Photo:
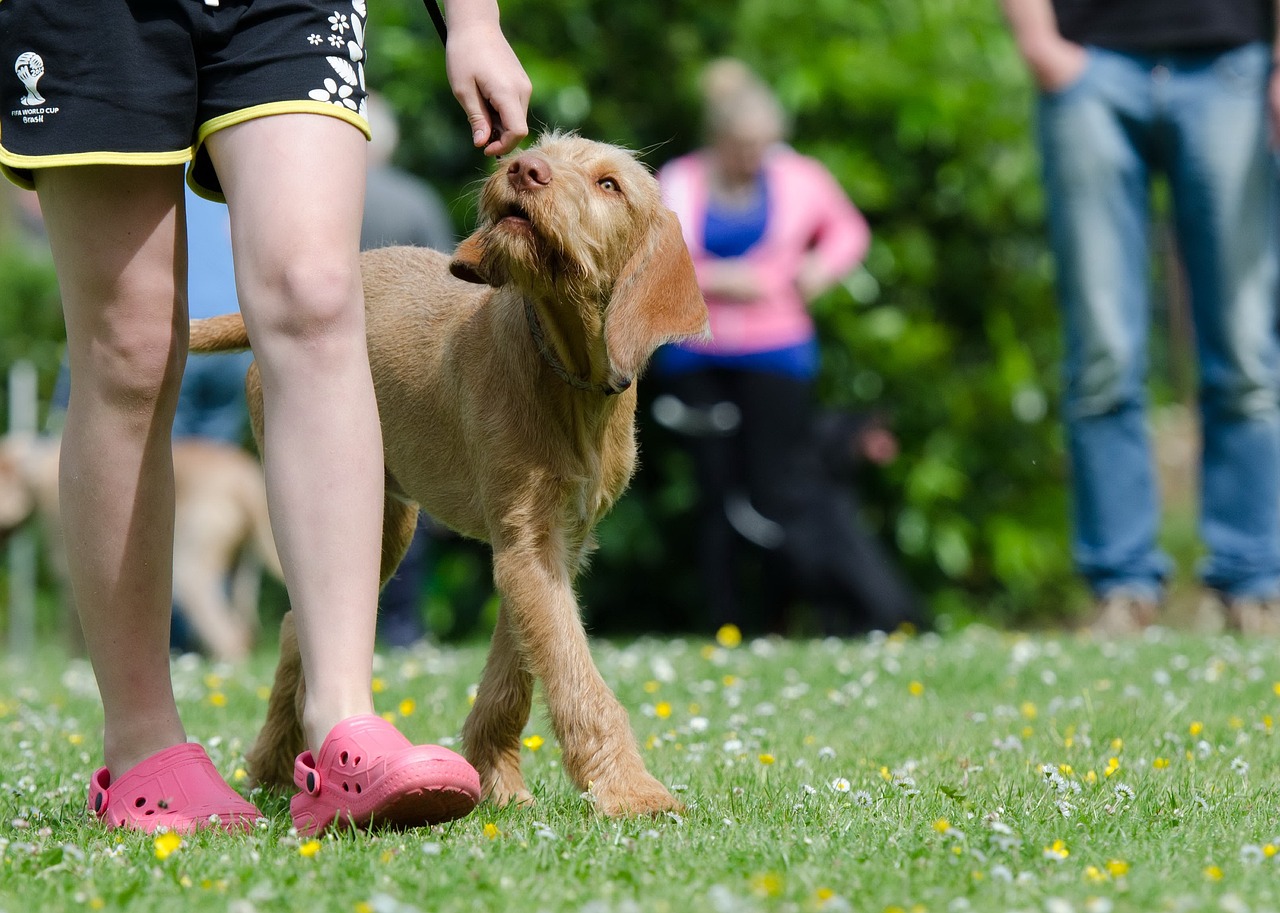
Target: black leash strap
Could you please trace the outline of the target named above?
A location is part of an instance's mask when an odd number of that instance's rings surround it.
[[[443,14],[437,0],[424,0],[424,3],[440,38],[443,44],[447,42],[447,29]]]

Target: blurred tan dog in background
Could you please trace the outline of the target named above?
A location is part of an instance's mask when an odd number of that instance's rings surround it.
[[[663,206],[656,179],[627,151],[574,136],[552,135],[502,161],[480,194],[481,227],[450,257],[425,249],[391,248],[366,252],[362,261],[369,351],[383,429],[386,469],[382,580],[392,575],[412,535],[419,507],[460,534],[490,543],[501,608],[476,701],[463,729],[464,747],[488,798],[499,803],[531,800],[520,770],[520,736],[530,716],[534,678],[540,680],[569,778],[607,815],[654,813],[681,806],[644,767],[627,715],[593,663],[572,585],[593,547],[592,529],[625,489],[635,467],[635,378],[660,343],[706,334],[706,310],[676,216]],[[264,727],[249,755],[250,773],[261,782],[291,784],[296,755],[305,748],[300,722],[305,690],[292,618],[285,616],[281,657]],[[192,351],[219,351],[248,346],[243,320],[234,315],[192,322]],[[264,415],[256,362],[246,380],[256,436],[262,440]]]
[[[262,570],[282,580],[280,563],[270,529],[262,470],[257,460],[239,447],[210,440],[183,439],[175,441],[173,451],[176,491],[173,584],[175,603],[212,659],[237,662],[249,654],[259,629],[258,598]],[[84,651],[72,595],[62,533],[58,488],[60,438],[48,436],[10,435],[0,439],[0,535],[12,531],[33,516],[38,517],[48,563],[60,584],[68,642],[75,653]]]

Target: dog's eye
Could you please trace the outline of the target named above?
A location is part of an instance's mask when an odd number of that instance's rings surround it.
[[[610,192],[619,192],[621,188],[616,180],[611,177],[603,177],[596,183],[604,190]]]

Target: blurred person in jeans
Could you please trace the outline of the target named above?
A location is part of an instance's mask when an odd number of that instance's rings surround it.
[[[1277,175],[1270,145],[1275,145],[1280,92],[1273,70],[1274,0],[1001,0],[1016,43],[1040,90],[1038,130],[1059,296],[1066,332],[1065,415],[1072,472],[1074,561],[1096,597],[1091,627],[1101,635],[1129,634],[1157,621],[1171,562],[1157,544],[1160,511],[1146,419],[1150,183],[1154,173],[1164,174],[1172,194],[1177,239],[1187,275],[1200,371],[1200,408],[1203,431],[1200,532],[1207,553],[1199,573],[1211,596],[1201,604],[1197,622],[1206,628],[1232,627],[1252,634],[1280,631],[1280,411],[1277,394]]]
[[[838,502],[816,456],[813,389],[819,361],[818,342],[807,304],[857,267],[868,249],[871,230],[827,167],[785,145],[786,118],[772,91],[740,61],[722,58],[709,64],[703,75],[707,145],[667,164],[658,172],[666,203],[679,216],[709,310],[711,340],[665,347],[656,354],[655,369],[660,385],[688,408],[705,411],[729,405],[736,421],[731,433],[698,434],[690,439],[700,490],[699,564],[712,626],[743,623],[736,570],[740,536],[763,546],[775,572],[765,574],[765,583],[783,582],[783,592],[766,594],[764,627],[779,632],[786,626],[786,605],[795,592],[814,601],[828,633],[851,633],[874,628],[891,629],[915,616],[914,598],[894,573],[880,574],[849,567],[862,556],[881,557],[868,540],[851,541],[850,533],[861,533],[850,511],[829,509]],[[854,617],[838,622],[835,604]]]

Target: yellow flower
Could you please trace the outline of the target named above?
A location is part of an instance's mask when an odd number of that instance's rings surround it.
[[[1203,870],[1205,877],[1214,881],[1218,881],[1222,879],[1224,874],[1220,867],[1216,865],[1210,865]]]
[[[247,779],[247,772],[244,768],[238,767],[233,773],[233,779],[237,782],[242,782]]]
[[[1072,765],[1065,763],[1059,764],[1059,772],[1065,776],[1070,776],[1073,774],[1073,770]]]
[[[819,887],[815,892],[815,899],[816,905],[820,907],[824,905],[834,897],[835,893],[832,889],[825,887]]]
[[[1203,723],[1199,721],[1193,721],[1189,727],[1189,734],[1194,737],[1200,735],[1203,731]]]
[[[783,890],[783,881],[782,876],[775,872],[764,872],[752,876],[749,882],[753,893],[762,897],[775,897],[780,896]]]
[[[1262,849],[1264,856],[1268,858],[1274,857],[1280,849],[1275,844],[1269,843],[1264,845]]]
[[[1280,696],[1280,681],[1273,683],[1273,692],[1278,696]]]
[[[311,839],[301,844],[298,849],[299,854],[305,858],[310,858],[315,856],[321,849],[321,842],[315,839]]]
[[[1098,778],[1096,772],[1091,769],[1084,776],[1085,781],[1091,785],[1097,784]]]
[[[394,724],[395,720],[395,716],[392,712],[388,711],[383,711],[380,715],[386,722]]]
[[[267,685],[260,685],[256,690],[256,695],[259,700],[268,700],[271,693],[271,688]]]
[[[223,684],[223,680],[221,676],[214,673],[209,673],[204,676],[203,681],[207,689],[212,691],[220,689]]]
[[[1106,881],[1109,876],[1095,865],[1089,865],[1085,870],[1084,874],[1086,879],[1090,882],[1096,884]]]
[[[1063,860],[1069,856],[1070,852],[1064,841],[1056,838],[1050,846],[1044,848],[1044,853],[1046,857],[1051,857]]]
[[[915,697],[919,697],[923,695],[925,688],[924,684],[919,681],[914,681],[914,680],[909,683],[908,688],[909,694]]]
[[[716,633],[715,638],[718,644],[722,647],[731,649],[740,645],[742,640],[742,635],[740,629],[735,625],[730,623],[722,626]]]
[[[361,901],[356,903],[355,908],[355,913],[373,913],[374,909],[370,903],[366,901]]]
[[[209,704],[215,707],[225,707],[227,704],[227,698],[221,691],[215,691],[209,694],[208,699]]]
[[[1228,720],[1228,725],[1233,729],[1239,729],[1244,728],[1245,722],[1241,717],[1232,715]]]
[[[655,694],[660,688],[660,684],[655,680],[649,680],[643,685],[643,689],[646,694]]]
[[[497,825],[491,822],[487,822],[483,828],[483,832],[484,836],[491,840],[494,840],[502,834]]]
[[[385,692],[386,688],[386,683],[384,679],[380,677],[374,677],[371,682],[371,689],[374,694]]]
[[[183,845],[183,841],[178,834],[171,832],[166,832],[155,837],[154,842],[154,850],[156,858],[162,860],[166,859]]]
[[[654,710],[656,718],[665,719],[669,718],[672,712],[672,707],[670,703],[666,701],[660,701],[655,706]]]
[[[944,834],[948,832],[951,828],[949,821],[944,817],[936,820],[933,824],[933,829],[939,833]]]
[[[1106,870],[1114,877],[1122,877],[1129,871],[1129,867],[1128,863],[1118,859],[1111,859],[1106,862]]]
[[[1116,737],[1111,742],[1111,746],[1112,750],[1118,752],[1123,749],[1123,739]]]
[[[1037,718],[1038,714],[1038,707],[1032,702],[1026,701],[1021,704],[1020,711],[1023,716],[1029,720],[1033,720]]]
[[[94,896],[89,902],[89,907],[94,910],[101,910],[105,908],[105,901],[100,897]]]
[[[705,660],[711,660],[716,654],[716,647],[710,644],[704,644],[700,650],[701,657]]]
[[[78,746],[82,744],[84,740],[83,734],[73,733],[68,736],[68,742],[73,746]]]
[[[758,756],[758,758],[761,764],[767,766],[771,765],[775,763],[775,757],[771,754],[763,753]]]
[[[399,703],[398,708],[399,714],[403,717],[407,717],[413,714],[416,708],[416,702],[410,698],[405,698]]]
[[[544,743],[544,739],[539,734],[533,734],[523,739],[523,745],[531,751],[536,751],[540,749]]]
[[[722,684],[726,687],[732,687],[737,684],[738,680],[737,677],[731,674],[726,674],[722,680]]]
[[[1120,763],[1117,757],[1110,757],[1104,770],[1104,775],[1108,777],[1114,775],[1120,768]]]
[[[1159,770],[1167,769],[1170,763],[1168,759],[1163,757],[1158,757],[1153,760],[1152,768]]]

